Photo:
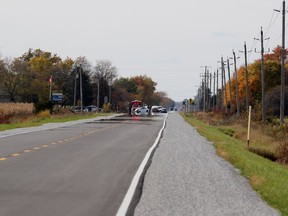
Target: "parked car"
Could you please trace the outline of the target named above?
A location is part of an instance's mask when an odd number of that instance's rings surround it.
[[[103,109],[96,107],[98,106],[93,105],[89,105],[89,106],[84,107],[89,110],[87,111],[90,112],[101,112],[102,110]]]
[[[161,106],[152,106],[151,111],[151,113],[160,113],[160,110]]]
[[[78,113],[81,112],[81,107],[79,106],[74,106],[76,107],[72,107],[72,109],[71,109],[74,113]],[[84,112],[88,112],[88,109],[85,107],[83,107],[82,111]]]

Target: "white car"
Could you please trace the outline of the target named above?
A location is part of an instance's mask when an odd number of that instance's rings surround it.
[[[135,115],[140,116],[147,116],[149,113],[149,109],[146,107],[138,107],[140,108],[136,108],[135,111]]]

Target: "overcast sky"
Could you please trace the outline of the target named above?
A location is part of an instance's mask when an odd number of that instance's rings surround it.
[[[118,69],[119,76],[128,77],[139,75],[147,75],[157,82],[157,90],[167,92],[168,96],[176,101],[181,101],[185,98],[193,98],[196,94],[201,81],[200,75],[205,70],[201,66],[211,66],[210,71],[214,72],[219,65],[217,65],[222,55],[225,59],[232,56],[232,48],[239,55],[238,66],[244,65],[244,56],[237,51],[244,49],[244,41],[247,41],[247,49],[256,49],[260,52],[260,42],[253,40],[260,37],[260,29],[262,25],[265,38],[271,37],[265,43],[265,47],[272,49],[281,42],[281,29],[282,15],[272,9],[282,10],[282,0],[197,0],[82,0],[1,0],[0,27],[0,52],[3,57],[18,57],[24,53],[30,48],[43,50],[58,54],[63,59],[70,56],[73,60],[80,56],[86,56],[94,67],[96,60],[110,60]],[[261,57],[259,53],[251,52],[248,57],[250,62]]]

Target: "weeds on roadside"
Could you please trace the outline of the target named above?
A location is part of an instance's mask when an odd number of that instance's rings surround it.
[[[278,157],[278,162],[284,164],[288,164],[288,142],[286,141],[287,142],[280,143],[277,149]]]
[[[276,161],[282,164],[288,164],[288,146],[287,142],[288,138],[288,123],[281,124],[278,119],[270,117],[268,122],[264,125],[262,124],[261,119],[257,114],[253,113],[252,118],[250,140],[250,152],[259,155],[272,161]],[[225,134],[240,140],[246,143],[247,137],[247,113],[243,112],[239,117],[235,115],[233,116],[217,112],[211,112],[207,113],[199,112],[193,115],[189,113],[184,114],[188,117],[195,116],[197,119],[202,121],[209,125],[216,126],[218,130]]]

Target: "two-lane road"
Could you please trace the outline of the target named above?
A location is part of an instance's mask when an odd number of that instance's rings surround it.
[[[0,139],[0,216],[29,216],[33,215],[50,216],[68,216],[115,215],[139,166],[148,150],[154,142],[163,124],[163,118],[148,118],[142,119],[117,118],[107,121],[96,121],[89,123],[78,124],[67,127],[12,136]]]

